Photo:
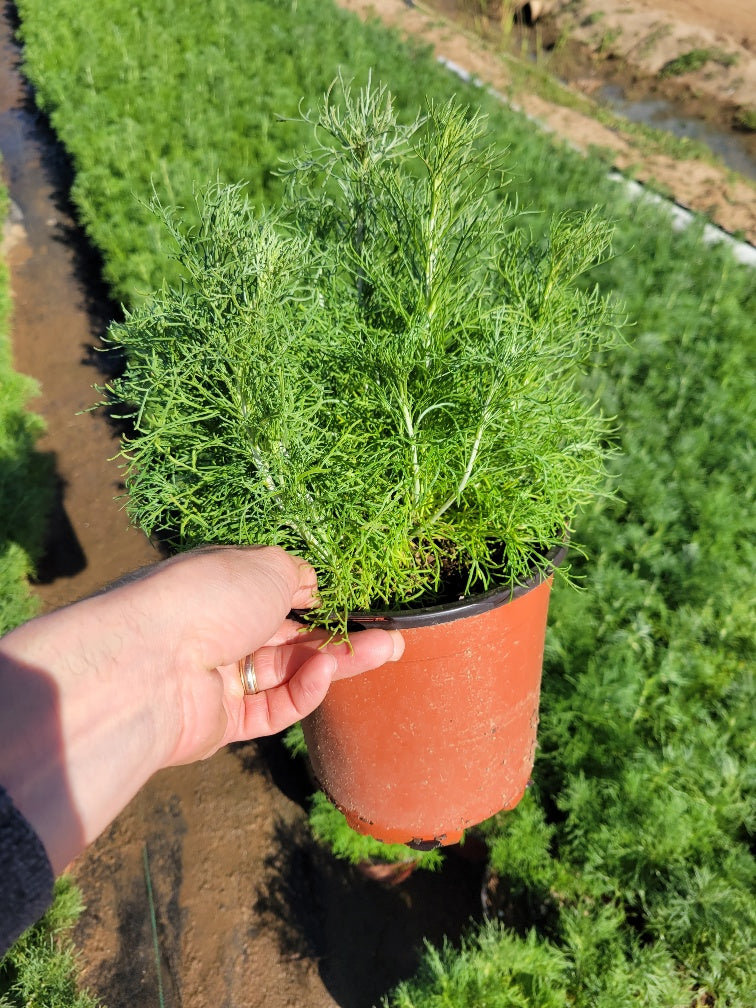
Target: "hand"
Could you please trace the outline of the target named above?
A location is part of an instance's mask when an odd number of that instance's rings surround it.
[[[193,551],[145,570],[105,592],[21,626],[0,641],[0,782],[43,840],[54,867],[59,871],[100,832],[157,769],[210,756],[223,744],[279,731],[308,714],[322,701],[332,680],[377,667],[402,655],[403,643],[399,633],[371,629],[359,632],[347,643],[324,643],[324,634],[302,633],[300,625],[286,619],[289,610],[313,604],[316,576],[309,565],[277,548],[220,548]],[[253,653],[259,693],[245,697],[238,671],[238,661]]]
[[[154,576],[160,578],[158,599],[165,599],[166,619],[153,621],[161,635],[171,623],[174,631],[168,667],[173,672],[178,730],[166,728],[166,739],[176,737],[163,765],[173,765],[207,757],[227,743],[278,733],[313,711],[322,702],[332,680],[349,677],[398,659],[405,648],[400,633],[371,629],[354,634],[348,642],[330,641],[324,631],[305,631],[299,622],[285,618],[291,610],[312,606],[317,590],[315,572],[309,564],[277,548],[209,549],[183,555],[155,569]],[[252,654],[259,693],[245,697],[237,663],[247,655]],[[173,596],[181,600],[181,619],[171,602]]]

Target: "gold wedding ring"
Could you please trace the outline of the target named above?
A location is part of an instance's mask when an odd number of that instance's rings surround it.
[[[239,674],[245,696],[256,694],[259,690],[255,671],[253,654],[249,654],[244,658],[239,660],[238,664]]]

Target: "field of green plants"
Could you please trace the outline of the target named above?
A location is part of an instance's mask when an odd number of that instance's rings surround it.
[[[370,72],[389,86],[409,119],[426,98],[458,97],[488,113],[489,136],[509,152],[511,188],[536,236],[558,209],[598,207],[615,225],[614,256],[589,278],[625,307],[627,339],[589,379],[595,395],[616,419],[618,454],[613,462],[615,494],[580,516],[579,536],[588,558],[575,561],[581,590],[557,585],[552,605],[544,681],[540,743],[532,787],[518,809],[485,824],[491,866],[504,897],[498,918],[457,947],[429,950],[419,976],[386,996],[390,1008],[581,1006],[607,1008],[706,1005],[748,1008],[756,1002],[756,913],[753,894],[754,736],[754,420],[751,408],[756,296],[755,271],[735,264],[726,248],[703,245],[698,227],[677,234],[658,207],[629,202],[598,160],[588,160],[536,132],[532,125],[375,25],[362,24],[324,0],[160,0],[103,4],[90,0],[18,0],[27,72],[75,167],[74,199],[115,295],[131,306],[176,271],[147,205],[154,191],[164,203],[183,205],[191,220],[194,192],[209,181],[242,182],[258,207],[279,194],[278,159],[303,141],[298,125],[280,120],[317,101],[339,71],[362,85]]]

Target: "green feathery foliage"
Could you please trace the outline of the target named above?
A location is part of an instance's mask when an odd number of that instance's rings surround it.
[[[577,279],[608,252],[610,229],[596,214],[555,217],[544,251],[513,226],[514,209],[501,197],[505,169],[496,147],[483,145],[483,122],[454,103],[435,104],[408,126],[398,124],[387,89],[368,85],[356,97],[345,87],[341,106],[329,94],[317,112],[305,118],[317,137],[315,149],[290,163],[287,193],[278,212],[255,216],[238,186],[213,186],[202,195],[199,228],[181,227],[180,213],[157,206],[173,237],[184,278],[181,286],[167,286],[109,330],[109,341],[126,350],[127,372],[109,389],[114,399],[134,405],[126,414],[136,431],[127,443],[129,508],[137,524],[181,550],[204,542],[277,543],[308,557],[320,574],[320,621],[335,618],[343,628],[349,611],[427,603],[449,591],[467,593],[522,581],[561,540],[573,514],[604,484],[607,424],[585,398],[576,381],[616,331],[606,298],[580,288]]]
[[[67,935],[82,910],[81,895],[68,876],[56,880],[54,902],[43,918],[24,933],[0,961],[0,1008],[30,1008],[38,1005],[47,1008],[96,1008],[98,1003],[87,993],[78,989],[77,978],[77,963],[73,947]]]
[[[355,865],[377,859],[383,863],[414,862],[417,867],[432,870],[439,869],[444,860],[440,850],[416,851],[402,844],[386,844],[366,835],[359,834],[349,826],[344,815],[319,791],[312,796],[309,820],[313,834],[318,841],[329,848],[335,857]]]
[[[489,1008],[563,1008],[568,1003],[566,986],[567,960],[557,948],[539,939],[533,930],[525,939],[491,922],[462,943],[461,950],[447,943],[439,950],[429,945],[419,972],[413,979],[400,983],[391,996],[382,1002],[384,1008]]]

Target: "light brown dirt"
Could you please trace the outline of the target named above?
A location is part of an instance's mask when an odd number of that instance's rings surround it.
[[[460,67],[501,94],[511,96],[512,102],[544,127],[585,152],[594,147],[611,152],[613,165],[639,181],[651,183],[684,207],[705,215],[726,231],[741,234],[756,244],[756,185],[722,167],[699,160],[679,161],[641,147],[633,130],[606,127],[591,115],[545,99],[516,87],[499,28],[491,29],[501,23],[469,15],[474,0],[419,0],[409,7],[405,0],[337,0],[343,6],[364,18],[375,17],[432,47],[436,55]],[[557,33],[584,43],[581,59],[587,60],[585,76],[572,89],[589,95],[604,78],[618,76],[617,62],[623,67],[622,79],[659,89],[658,69],[671,59],[695,48],[716,48],[733,54],[737,62],[727,69],[715,62],[670,84],[681,106],[702,110],[701,92],[707,96],[702,108],[724,125],[736,106],[756,109],[756,4],[748,0],[726,0],[717,6],[680,0],[579,0],[561,6],[554,18]],[[600,41],[616,35],[610,47]]]
[[[729,40],[741,40],[751,51],[756,51],[756,5],[750,0],[680,0],[635,0],[635,5],[646,10],[649,17],[666,15],[691,30],[706,28]],[[617,3],[616,7],[628,8],[631,4]],[[612,7],[610,3],[604,7]]]

